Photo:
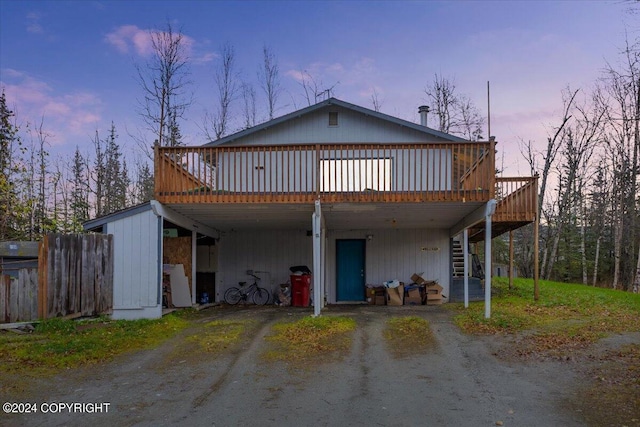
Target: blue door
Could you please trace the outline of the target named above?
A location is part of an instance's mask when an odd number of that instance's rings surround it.
[[[365,239],[346,239],[336,241],[336,269],[337,301],[363,301],[365,297],[364,289],[365,285]]]

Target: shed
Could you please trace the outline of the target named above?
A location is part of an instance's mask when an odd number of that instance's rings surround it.
[[[39,242],[27,241],[5,241],[0,243],[0,273],[12,277],[17,277],[18,271],[25,268],[38,268],[38,258]]]
[[[188,297],[194,305],[196,301],[196,243],[199,236],[205,236],[215,239],[219,238],[216,231],[202,224],[195,222],[155,201],[151,201],[84,223],[84,230],[114,235],[114,258],[113,319],[158,318],[162,316],[163,300],[163,264],[182,264],[188,279],[189,289]],[[164,239],[165,229],[178,230],[189,239],[183,239],[179,262],[175,261],[176,248],[170,253],[164,253],[165,246]],[[166,234],[174,236],[173,231]]]

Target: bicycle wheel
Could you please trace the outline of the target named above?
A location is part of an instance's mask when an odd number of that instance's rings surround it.
[[[255,305],[265,305],[268,303],[269,299],[269,293],[266,289],[258,287],[257,287],[252,296],[252,299]]]
[[[239,289],[235,287],[231,287],[233,288],[230,288],[225,292],[224,297],[225,302],[232,305],[236,305],[242,299],[242,295]]]

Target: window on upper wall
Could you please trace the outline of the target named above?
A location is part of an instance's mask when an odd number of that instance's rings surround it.
[[[336,112],[329,112],[329,121],[328,125],[331,126],[338,126],[338,113]]]

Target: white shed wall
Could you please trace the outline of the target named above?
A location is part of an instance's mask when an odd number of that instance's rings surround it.
[[[151,209],[134,215],[116,220],[107,224],[106,233],[114,235],[114,273],[113,318],[120,319],[149,318],[159,318],[162,314],[162,304],[160,298],[161,275],[160,268],[161,223],[160,218],[155,215]]]
[[[444,288],[443,295],[448,295],[450,283],[450,242],[447,230],[419,229],[409,229],[391,230],[375,230],[371,233],[361,230],[352,231],[328,230],[327,234],[326,277],[327,301],[331,303],[336,303],[335,264],[336,239],[364,239],[367,234],[373,234],[373,238],[366,243],[366,283],[381,284],[385,281],[395,279],[408,283],[413,273],[424,273],[423,277],[428,280],[436,280]],[[249,269],[269,272],[269,274],[257,273],[262,278],[261,285],[272,290],[289,279],[289,267],[295,265],[306,265],[312,269],[312,238],[306,235],[306,231],[272,230],[268,231],[237,231],[224,236],[220,241],[219,252],[219,271],[217,275],[217,300],[222,301],[225,290],[241,281],[251,282],[245,271]]]

